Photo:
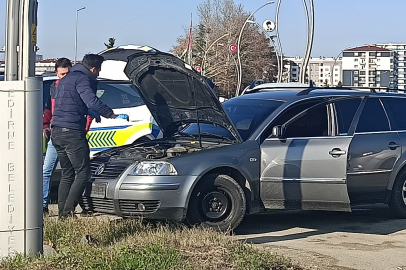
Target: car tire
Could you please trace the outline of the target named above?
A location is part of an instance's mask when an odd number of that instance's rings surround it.
[[[391,198],[389,204],[391,210],[395,213],[397,217],[402,218],[406,218],[406,171],[404,171],[398,175],[393,186],[392,191]]]
[[[204,227],[210,227],[220,231],[233,230],[238,226],[244,217],[246,210],[246,200],[244,192],[240,185],[231,177],[227,175],[211,174],[203,177],[192,192],[187,211],[186,222],[190,225],[196,225]]]

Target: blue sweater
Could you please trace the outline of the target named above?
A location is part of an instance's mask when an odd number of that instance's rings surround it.
[[[114,118],[115,116],[114,111],[98,99],[96,95],[97,87],[97,81],[93,74],[84,66],[80,64],[76,64],[71,69],[71,70],[64,78],[60,80],[56,90],[55,101],[55,105],[53,113],[52,126],[75,129],[78,130],[85,130],[86,124],[86,118],[89,109],[106,118]]]

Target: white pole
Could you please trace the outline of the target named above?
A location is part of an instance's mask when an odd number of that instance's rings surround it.
[[[75,35],[75,44],[74,59],[74,64],[76,64],[77,54],[77,40],[78,24],[78,15],[79,11],[85,9],[85,7],[83,7],[79,9],[76,12],[76,20]]]
[[[19,20],[7,14],[7,32],[11,29],[19,29],[18,41],[19,55],[11,53],[7,60],[6,66],[17,66],[18,80],[0,82],[0,114],[4,117],[0,117],[0,247],[0,258],[2,258],[20,253],[25,254],[36,254],[43,251],[43,241],[42,190],[42,79],[34,77],[35,64],[37,13],[38,0],[22,0],[19,10]],[[8,7],[20,1],[18,0],[8,0]],[[6,33],[7,38],[13,37],[10,33]],[[12,41],[6,40],[7,45]]]

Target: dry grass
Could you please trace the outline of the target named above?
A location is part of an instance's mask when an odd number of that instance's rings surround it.
[[[114,221],[106,219],[94,218],[72,219],[62,222],[52,218],[44,218],[44,235],[45,243],[53,247],[55,251],[54,255],[49,257],[33,257],[15,256],[0,263],[0,269],[31,269],[35,270],[62,269],[166,269],[271,269],[279,270],[286,269],[300,269],[293,266],[290,261],[284,258],[259,251],[251,246],[235,240],[227,234],[216,232],[210,229],[190,228],[177,224],[148,223],[135,220],[124,220]]]

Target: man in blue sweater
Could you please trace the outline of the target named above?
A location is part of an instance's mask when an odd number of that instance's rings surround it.
[[[59,82],[56,92],[52,124],[52,141],[57,151],[62,171],[62,175],[58,191],[58,202],[59,218],[62,219],[72,216],[85,187],[86,183],[90,177],[90,152],[88,142],[86,138],[86,118],[90,110],[106,118],[117,118],[128,119],[128,115],[115,115],[113,110],[99,100],[96,95],[97,87],[97,77],[101,69],[101,65],[104,60],[103,56],[92,54],[86,54],[83,59],[82,64],[77,64],[72,67],[70,72]]]

